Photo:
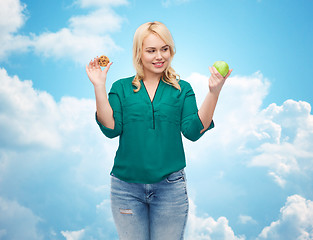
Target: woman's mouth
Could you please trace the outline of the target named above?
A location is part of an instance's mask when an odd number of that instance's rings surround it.
[[[154,66],[158,68],[159,68],[163,67],[164,63],[165,62],[157,62],[152,64],[154,65]]]

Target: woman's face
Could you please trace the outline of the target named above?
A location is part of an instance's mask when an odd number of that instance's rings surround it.
[[[150,33],[144,40],[143,43],[141,60],[143,65],[143,68],[145,77],[153,75],[158,75],[161,77],[163,73],[170,63],[170,58],[171,58],[169,46],[158,36],[155,34]]]

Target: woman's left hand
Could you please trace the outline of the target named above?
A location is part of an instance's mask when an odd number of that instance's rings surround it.
[[[230,69],[227,75],[224,77],[218,72],[214,66],[210,67],[209,68],[211,75],[208,81],[209,82],[208,86],[209,85],[210,92],[217,95],[218,96],[226,80],[229,76],[233,70],[234,69]]]

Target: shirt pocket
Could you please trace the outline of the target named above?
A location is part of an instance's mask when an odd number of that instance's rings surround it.
[[[167,99],[168,101],[161,102],[158,109],[158,114],[162,120],[179,125],[180,124],[181,116],[181,107],[179,103],[176,98],[170,98],[172,99]]]
[[[123,112],[123,123],[126,124],[136,121],[145,121],[147,110],[148,112],[147,105],[142,99],[138,98],[130,97],[126,97],[123,102],[122,106]]]

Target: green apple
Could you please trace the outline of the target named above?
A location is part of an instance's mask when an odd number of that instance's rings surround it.
[[[225,77],[229,71],[229,67],[227,63],[223,61],[216,61],[213,65],[222,76]]]

